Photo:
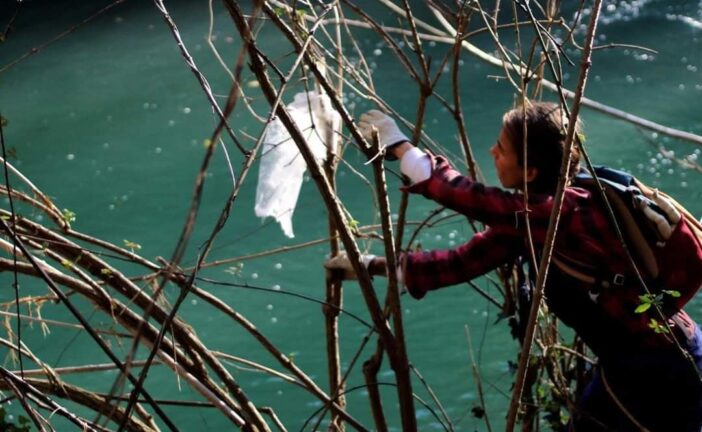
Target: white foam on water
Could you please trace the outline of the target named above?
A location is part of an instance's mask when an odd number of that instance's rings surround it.
[[[674,21],[678,21],[696,29],[702,29],[702,0],[697,8],[695,18],[692,11],[681,13],[678,11],[663,12],[659,7],[656,11],[656,3],[652,0],[624,0],[612,2],[603,7],[600,14],[600,24],[606,25],[621,22],[629,22],[644,16],[664,16],[667,20]],[[585,9],[585,17],[591,13],[591,9]]]
[[[627,22],[640,17],[646,5],[652,2],[650,0],[635,0],[631,1],[620,1],[615,3],[611,3],[602,9],[601,13],[600,22],[604,25],[619,22]]]
[[[697,29],[702,29],[702,20],[697,19],[684,15],[666,14],[666,18],[671,21],[678,21]],[[702,4],[701,7],[702,9]]]

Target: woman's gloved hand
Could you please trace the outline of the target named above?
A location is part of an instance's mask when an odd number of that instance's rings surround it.
[[[380,147],[386,149],[386,158],[390,160],[398,159],[390,149],[393,147],[409,141],[409,139],[399,128],[396,122],[388,115],[378,110],[371,110],[366,113],[362,114],[359,120],[358,126],[361,133],[368,141],[372,141],[372,130],[374,126],[378,132],[378,136]]]
[[[329,271],[336,271],[343,272],[343,280],[356,280],[357,276],[349,259],[346,251],[340,251],[339,254],[333,257],[328,257],[324,263],[324,267]],[[386,261],[384,257],[377,257],[371,254],[361,255],[361,263],[369,272],[373,276],[381,276],[386,277],[388,272]],[[398,266],[397,271],[398,282],[397,286],[398,292],[401,295],[407,291],[402,274]]]
[[[324,263],[325,268],[330,271],[338,271],[343,272],[343,280],[356,280],[358,277],[351,263],[346,251],[341,251],[335,256],[330,258],[328,257]],[[367,269],[369,269],[371,263],[376,257],[375,255],[369,254],[367,255],[361,255],[361,261],[363,266]]]

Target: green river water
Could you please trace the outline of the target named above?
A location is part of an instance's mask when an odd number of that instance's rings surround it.
[[[193,74],[188,70],[165,23],[153,3],[129,0],[0,74],[0,113],[8,120],[4,130],[6,146],[16,156],[10,161],[59,205],[76,213],[75,229],[120,245],[126,240],[142,245],[140,253],[150,259],[171,255],[183,226],[207,140],[216,124],[209,105]],[[652,48],[657,54],[622,48],[595,52],[587,97],[670,127],[702,135],[702,1],[606,1],[597,42],[634,44]],[[484,430],[484,423],[469,412],[477,402],[464,329],[469,326],[486,393],[488,412],[496,430],[500,430],[509,400],[512,375],[507,363],[515,359],[516,346],[504,321],[496,323],[499,311],[465,285],[429,294],[422,302],[402,297],[409,356],[439,397],[458,430]],[[651,143],[665,144],[678,156],[696,158],[701,147],[663,137],[584,108],[582,112],[590,154],[595,162],[624,168],[680,199],[698,218],[702,213],[700,174],[661,160]],[[327,382],[323,315],[318,304],[269,292],[203,284],[209,290],[241,312],[322,386]],[[210,259],[240,256],[326,237],[327,212],[312,181],[305,181],[293,221],[296,238],[287,239],[276,224],[256,219],[253,210],[258,169],[256,165],[235,204],[229,221],[215,243]],[[463,95],[466,126],[477,158],[490,184],[496,182],[487,150],[497,136],[502,112],[512,104],[512,90],[499,76],[504,72],[465,53],[463,57]],[[245,262],[242,268],[217,267],[203,272],[206,277],[324,298],[324,274],[321,265],[329,245],[320,245]],[[106,2],[25,1],[6,41],[0,45],[0,68],[98,11]],[[189,297],[180,312],[209,347],[274,366],[273,360],[240,327],[208,306]],[[231,371],[257,405],[274,407],[289,430],[297,430],[321,404],[302,390],[274,378],[234,367]],[[207,1],[167,2],[190,52],[218,95],[228,93],[228,77],[206,44],[209,23]],[[108,362],[89,337],[71,328],[54,328],[49,336],[27,323],[23,327],[23,340],[47,363],[58,366]],[[405,117],[414,118],[417,90],[400,69],[395,58],[370,33],[354,30],[372,63],[377,90]],[[198,222],[183,265],[188,267],[213,227],[233,184],[224,153],[217,150],[208,175]],[[371,191],[347,166],[339,167],[339,195],[361,225],[375,223]],[[181,430],[220,430],[230,424],[216,410],[165,407]],[[419,237],[423,248],[451,247],[469,239],[471,231],[462,218],[451,218]],[[449,150],[459,155],[454,123],[437,103],[430,106],[425,131]],[[214,10],[216,43],[228,65],[232,65],[239,46],[236,30],[220,4]],[[198,397],[155,366],[148,383],[159,398],[188,400]],[[343,365],[347,365],[368,330],[357,321],[343,315],[340,320]],[[230,122],[246,146],[252,146],[245,134],[258,136],[262,128],[240,106]],[[67,377],[70,382],[106,391],[116,375],[113,371]],[[343,308],[370,321],[356,284],[347,282]],[[288,65],[287,44],[264,31],[260,40],[273,60]],[[348,394],[351,412],[369,426],[372,422],[364,389]],[[409,220],[420,220],[435,206],[421,198],[412,198]],[[383,388],[393,430],[400,430],[392,387]],[[352,148],[345,157],[355,170],[372,179],[372,171]],[[418,405],[420,430],[442,430],[429,411]],[[75,322],[62,307],[48,304],[43,310],[43,317]],[[31,278],[19,277],[22,293],[43,293],[43,286]],[[78,301],[95,326],[107,325],[109,318]],[[2,0],[0,22],[3,28],[15,10],[16,1]],[[347,105],[358,115],[371,105],[350,93]],[[14,298],[10,276],[4,275],[0,297],[4,303]],[[227,141],[235,173],[239,173],[243,156]],[[437,64],[446,48],[436,44],[425,45]],[[255,109],[265,115],[266,102],[252,86]],[[398,180],[391,175],[393,212],[398,210]],[[702,304],[695,300],[687,307],[692,316],[702,320]],[[472,41],[491,53],[495,45],[483,35]],[[395,379],[386,362],[378,380],[391,381]],[[111,344],[117,353],[127,352],[129,339]],[[447,97],[451,79],[447,74],[438,89]],[[578,68],[568,68],[567,84],[573,87]],[[359,366],[348,385],[363,384]],[[14,416],[22,412],[16,403],[7,408]],[[380,252],[380,241],[369,243],[370,251]],[[419,396],[428,401],[430,397],[417,383]],[[368,358],[375,346],[373,342],[360,358]],[[376,279],[376,288],[384,293],[384,281]],[[40,214],[29,215],[50,225]],[[477,281],[482,288],[491,289],[485,281]],[[428,12],[419,17],[434,22]],[[302,89],[293,85],[289,96]],[[503,41],[514,37],[506,30]],[[578,53],[570,53],[577,65]]]

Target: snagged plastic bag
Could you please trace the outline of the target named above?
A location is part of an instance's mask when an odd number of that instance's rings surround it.
[[[294,237],[292,225],[292,218],[299,195],[306,167],[306,163],[282,122],[276,118],[267,127],[265,131],[256,195],[255,214],[259,217],[273,217],[280,225],[285,235],[290,238]],[[335,124],[340,115],[333,110],[327,96],[310,92],[296,94],[292,103],[287,106],[288,112],[307,142],[317,161],[322,161],[326,159],[327,148],[324,142],[329,126]]]

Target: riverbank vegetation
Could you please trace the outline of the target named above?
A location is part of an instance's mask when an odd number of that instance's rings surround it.
[[[477,62],[492,65],[494,78],[513,91],[515,104],[546,95],[562,103],[573,118],[583,107],[694,146],[702,145],[702,137],[643,119],[586,97],[593,49],[617,49],[616,43],[598,47],[596,35],[602,0],[588,1],[563,12],[558,1],[437,1],[377,0],[371,12],[355,1],[312,2],[302,1],[202,2],[202,7],[225,12],[238,49],[235,57],[221,54],[211,29],[204,43],[229,77],[229,88],[214,88],[195,62],[165,1],[153,0],[165,23],[159,31],[168,32],[211,108],[215,121],[193,180],[192,195],[177,243],[170,256],[150,259],[140,254],[141,245],[133,241],[109,242],[71,227],[76,218],[100,218],[100,214],[76,214],[51,200],[51,192],[38,189],[12,162],[12,142],[2,141],[4,175],[0,221],[2,228],[0,270],[11,279],[12,299],[1,305],[5,333],[0,339],[10,359],[0,369],[3,404],[14,400],[23,410],[22,419],[0,418],[17,430],[53,430],[58,417],[82,430],[179,430],[168,413],[174,406],[197,415],[220,416],[245,431],[289,430],[272,405],[258,403],[236,377],[237,368],[253,369],[310,393],[319,403],[300,430],[417,430],[417,407],[430,411],[437,429],[459,430],[407,353],[398,281],[391,272],[387,290],[376,290],[378,284],[360,263],[369,241],[393,264],[401,251],[416,249],[421,231],[453,216],[438,208],[421,221],[407,220],[408,195],[390,207],[386,175],[395,175],[393,166],[389,171],[378,143],[365,140],[356,128],[354,102],[360,100],[395,116],[417,145],[447,155],[473,178],[483,179],[464,119],[461,66]],[[327,273],[323,299],[279,291],[320,304],[325,323],[327,376],[312,376],[295,363],[295,359],[246,317],[207,288],[232,282],[202,276],[203,269],[220,267],[235,275],[244,261],[322,244],[332,256],[345,249],[354,265],[368,314],[357,316],[344,311],[344,282],[339,274]],[[504,268],[489,277],[491,292],[473,284],[478,293],[498,308],[522,353],[513,359],[515,383],[507,416],[507,431],[561,430],[594,360],[577,337],[565,335],[540,300],[550,261],[547,253],[540,259],[533,308],[519,294],[522,279],[517,268]],[[238,201],[243,185],[256,181],[248,173],[263,155],[266,125],[279,120],[296,147],[328,215],[328,233],[321,240],[268,250],[249,256],[210,260],[210,253]],[[185,302],[197,299],[230,323],[247,331],[269,355],[266,365],[244,353],[223,352],[210,346],[178,312]],[[49,344],[53,328],[81,328],[90,338],[92,349],[104,353],[110,363],[62,366],[44,362],[21,338],[25,324],[45,332]],[[367,160],[374,170],[366,182],[375,224],[361,226],[335,191],[338,166],[349,166],[350,157]],[[313,125],[327,149],[325,157],[316,157],[308,144],[309,130],[301,130],[285,105],[298,93],[324,95],[325,109],[339,113],[327,125]],[[242,164],[230,164],[231,190],[212,226],[198,216],[213,156],[224,151]],[[405,90],[417,104],[412,118],[401,118],[398,108],[382,98],[372,75],[380,51],[385,64],[413,85]],[[425,132],[428,106],[440,106],[452,120],[462,153],[452,154]],[[473,358],[470,333],[466,328],[466,347],[474,375],[455,378],[473,381],[477,396],[472,412],[490,432],[505,414],[492,412],[484,403],[480,366]],[[114,2],[16,59],[0,65],[0,76],[63,38],[79,37],[82,28],[124,1]],[[156,368],[169,370],[180,386],[189,386],[200,398],[190,401],[165,399],[148,374]],[[344,313],[367,328],[352,356],[341,356],[338,321]],[[196,228],[209,232],[193,266],[185,267],[184,259]],[[98,388],[78,386],[65,377],[117,371]],[[259,120],[258,134],[243,133],[231,119],[240,112]],[[18,1],[14,14],[0,23],[4,41],[12,37],[17,16],[23,13]],[[693,171],[702,171],[695,159],[660,151],[673,162]],[[367,391],[366,405],[349,404],[347,393]],[[64,321],[42,318],[47,309],[64,309]],[[477,37],[492,41],[488,52],[471,42]],[[564,74],[576,75],[573,88],[563,88]],[[387,361],[393,373],[378,379],[382,363]],[[358,43],[370,33],[378,40],[377,46]],[[585,145],[571,130],[570,145]],[[40,283],[17,283],[29,276]],[[11,119],[0,124],[0,131],[11,126]],[[558,227],[553,223],[549,235],[552,240]],[[646,47],[626,46],[645,54]],[[475,232],[483,227],[468,221]]]

